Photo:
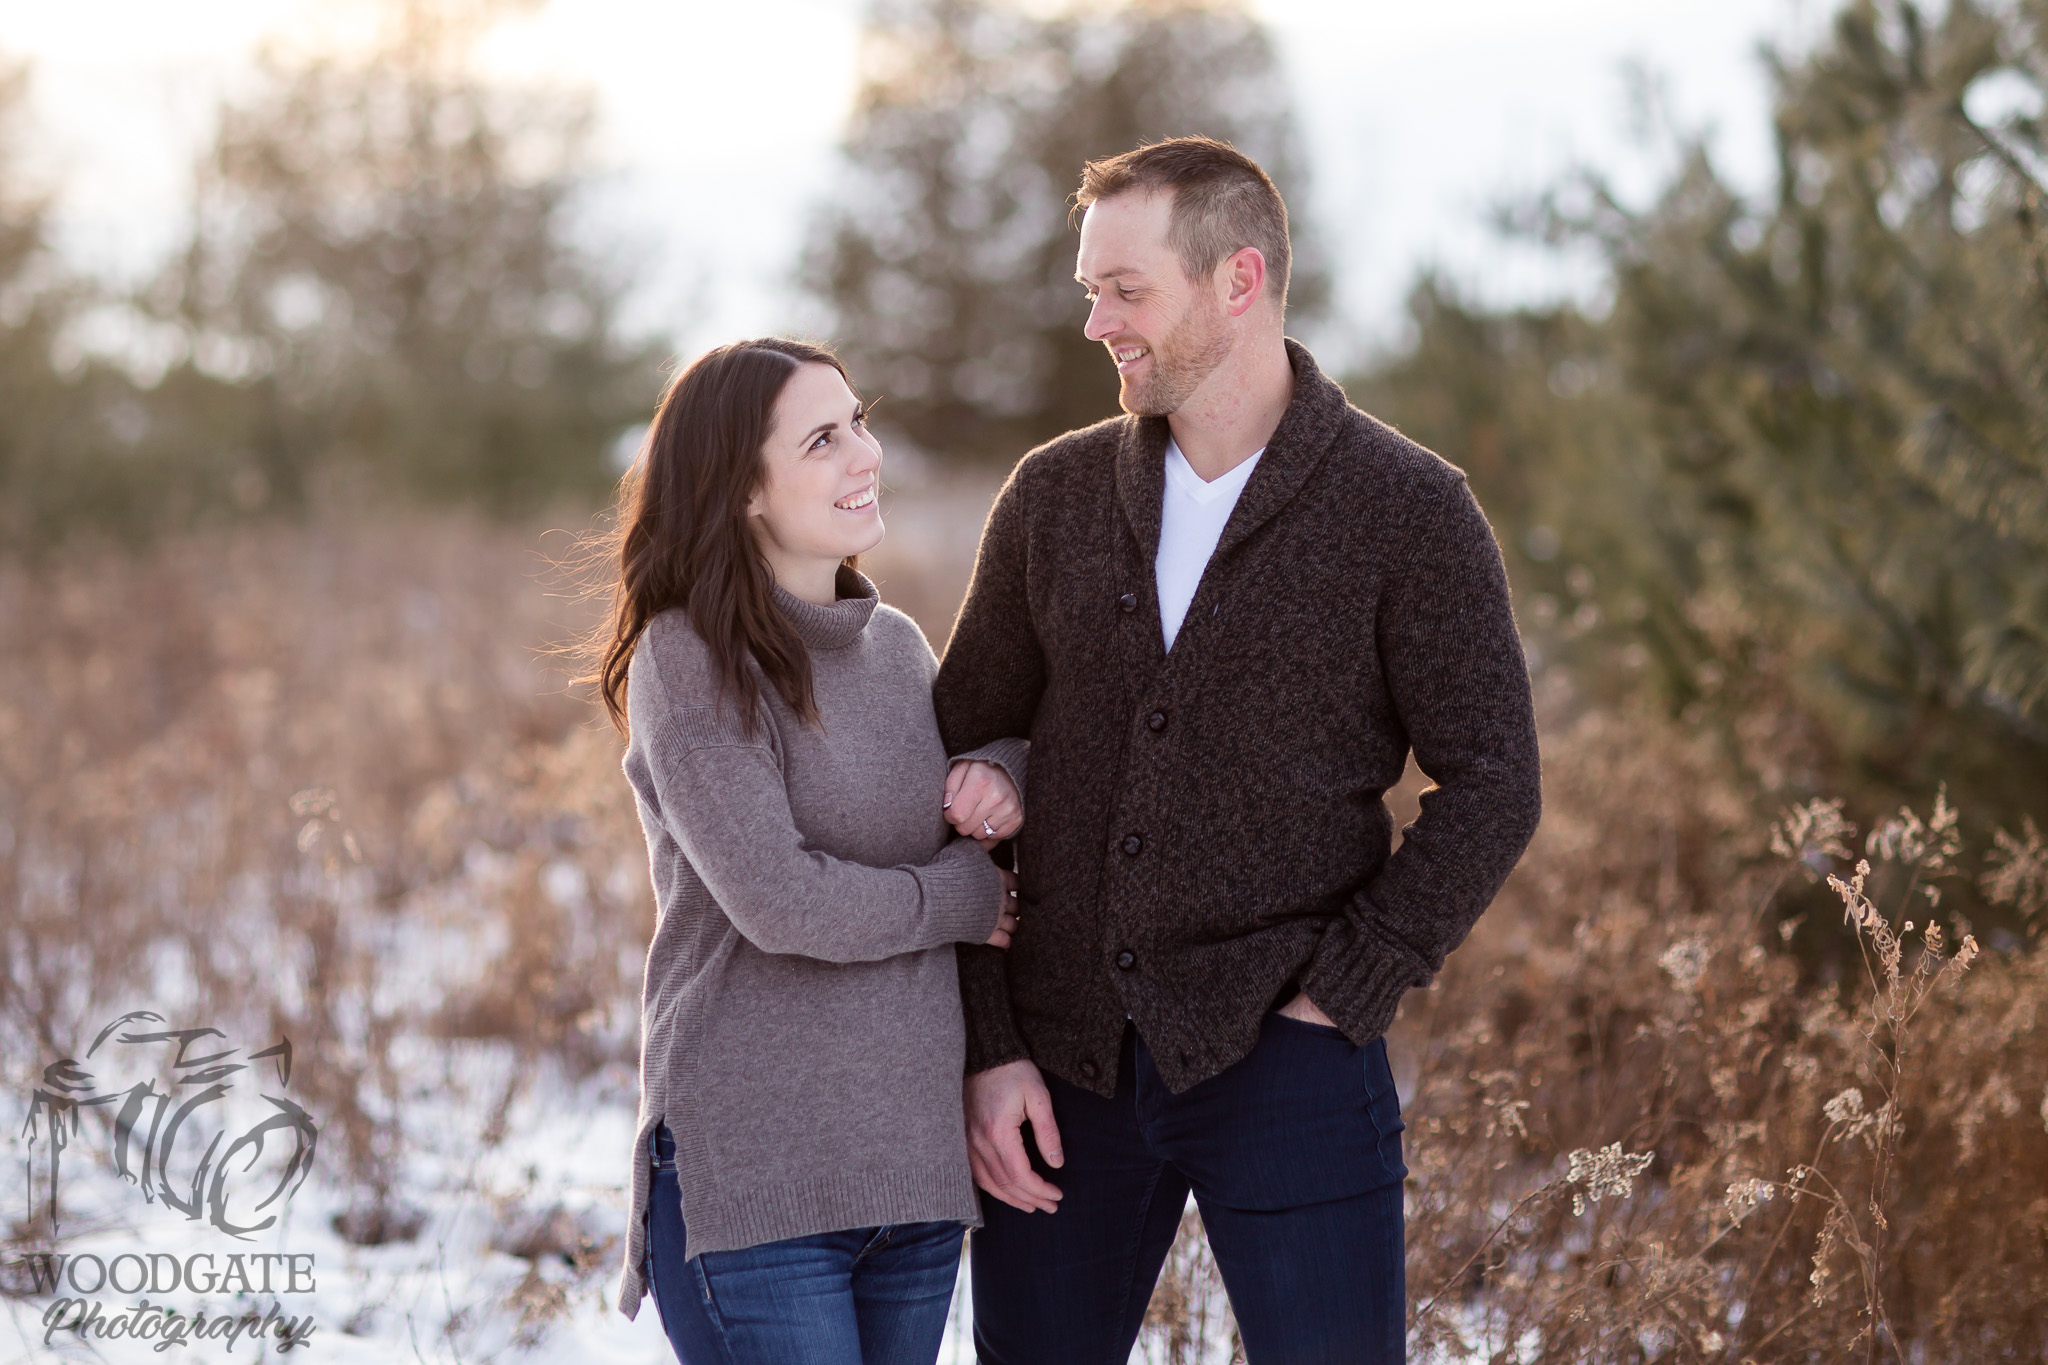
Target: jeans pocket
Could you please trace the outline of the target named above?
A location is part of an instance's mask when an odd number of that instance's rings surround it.
[[[650,1136],[650,1149],[653,1172],[657,1175],[676,1172],[675,1149],[672,1135],[664,1123],[658,1123]]]

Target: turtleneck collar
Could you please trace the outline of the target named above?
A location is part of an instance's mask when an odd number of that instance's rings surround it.
[[[806,645],[813,650],[839,648],[851,643],[867,625],[879,601],[878,590],[864,574],[842,566],[837,573],[835,581],[837,600],[829,605],[820,605],[803,600],[786,591],[779,583],[773,586],[773,600]]]

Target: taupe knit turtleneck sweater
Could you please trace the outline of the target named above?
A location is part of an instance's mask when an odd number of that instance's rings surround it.
[[[634,1195],[617,1306],[633,1317],[647,1288],[643,1267],[650,1133],[662,1121],[674,1132],[689,1256],[830,1230],[926,1220],[979,1221],[960,1112],[964,1041],[953,944],[985,942],[1002,902],[998,871],[977,844],[952,838],[939,806],[948,764],[929,697],[937,662],[916,624],[879,601],[868,579],[842,570],[836,603],[819,607],[777,590],[776,601],[810,650],[821,726],[803,724],[764,680],[757,733],[749,736],[720,690],[709,652],[680,609],[656,616],[637,647],[629,672],[627,772],[646,836],[659,915],[645,970],[642,1013],[642,1104],[631,1155]],[[1022,777],[1023,742],[1006,741],[977,752]]]

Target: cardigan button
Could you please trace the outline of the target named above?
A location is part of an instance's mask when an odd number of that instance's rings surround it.
[[[1126,836],[1121,842],[1120,847],[1126,855],[1135,857],[1141,852],[1143,845],[1143,839],[1138,835],[1134,833]]]
[[[1126,949],[1121,951],[1116,955],[1115,962],[1118,968],[1125,971],[1130,971],[1134,969],[1136,964],[1135,954],[1130,950]]]
[[[1150,730],[1156,733],[1164,730],[1168,723],[1168,714],[1163,710],[1155,710],[1148,717],[1146,722]]]
[[[1127,592],[1118,598],[1118,606],[1124,613],[1132,613],[1137,609],[1138,599],[1136,594]]]
[[[1093,1060],[1083,1060],[1079,1066],[1080,1074],[1089,1079],[1095,1079],[1099,1073],[1099,1068]]]

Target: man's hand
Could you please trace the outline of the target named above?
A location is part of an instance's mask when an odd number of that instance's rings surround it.
[[[1336,1027],[1333,1021],[1316,1006],[1304,992],[1298,992],[1296,996],[1280,1009],[1280,1013],[1294,1020],[1331,1027]]]
[[[1007,773],[996,765],[978,760],[955,761],[947,776],[942,804],[947,820],[959,834],[976,840],[986,849],[1013,835],[1024,821],[1022,799]]]
[[[985,945],[1007,950],[1017,927],[1017,920],[1015,912],[1017,880],[1015,874],[1006,869],[998,868],[1003,888],[998,920]]]
[[[964,1095],[970,1163],[976,1184],[992,1196],[1024,1212],[1055,1212],[1062,1192],[1031,1169],[1020,1127],[1028,1120],[1041,1155],[1049,1166],[1060,1167],[1064,1158],[1047,1088],[1034,1062],[1019,1060],[966,1077]]]

